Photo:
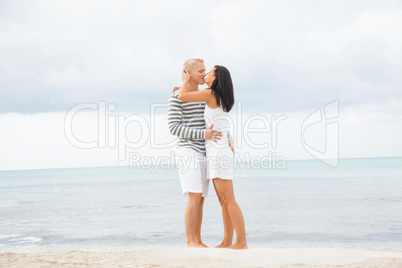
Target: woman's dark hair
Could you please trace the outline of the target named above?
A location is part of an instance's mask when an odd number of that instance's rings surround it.
[[[222,107],[225,112],[229,112],[233,106],[234,102],[234,98],[233,85],[230,73],[228,69],[224,66],[216,65],[214,71],[215,79],[211,86],[211,93],[213,93],[216,99],[218,105]]]

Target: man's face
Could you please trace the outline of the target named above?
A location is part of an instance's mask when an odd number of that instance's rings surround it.
[[[190,71],[191,79],[192,80],[197,83],[197,84],[202,85],[205,83],[204,81],[206,74],[206,69],[204,64],[200,62],[197,62],[191,69]]]

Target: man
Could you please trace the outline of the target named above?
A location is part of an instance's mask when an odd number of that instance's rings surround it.
[[[180,180],[183,194],[189,197],[184,214],[186,238],[186,247],[208,247],[201,241],[201,226],[202,222],[204,198],[207,197],[209,188],[209,180],[206,178],[207,174],[207,170],[205,150],[205,139],[209,139],[216,142],[222,135],[220,132],[212,129],[213,125],[206,128],[204,117],[205,102],[183,102],[178,99],[179,91],[173,92],[169,101],[168,116],[168,123],[171,134],[179,137],[176,152],[176,163],[179,169]],[[190,88],[193,92],[197,90],[199,85],[203,85],[206,74],[206,69],[202,59],[188,59],[183,66],[183,71],[191,73]],[[228,138],[231,138],[228,132]],[[232,143],[230,145],[233,151]],[[177,86],[174,90],[178,89]]]

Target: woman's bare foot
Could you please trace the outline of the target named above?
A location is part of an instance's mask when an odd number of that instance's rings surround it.
[[[233,249],[237,250],[242,249],[248,249],[247,243],[245,242],[243,243],[236,243],[233,245],[228,247],[229,249]]]
[[[222,243],[216,246],[215,248],[227,248],[231,246],[233,244],[229,242],[222,242]]]

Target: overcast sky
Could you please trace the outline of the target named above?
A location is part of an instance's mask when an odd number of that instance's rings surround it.
[[[135,114],[148,114],[152,103],[167,103],[172,86],[180,85],[180,73],[183,62],[190,57],[203,58],[208,69],[215,64],[225,65],[231,72],[234,81],[236,101],[241,102],[243,113],[251,115],[262,114],[286,114],[300,119],[293,125],[299,129],[303,118],[333,101],[339,101],[340,136],[348,137],[343,146],[343,157],[386,156],[402,155],[400,138],[402,131],[402,8],[401,1],[216,1],[0,1],[0,122],[2,126],[1,140],[3,168],[63,167],[63,162],[22,163],[18,165],[3,152],[12,148],[16,159],[23,151],[34,152],[42,144],[33,138],[22,148],[15,134],[24,132],[24,124],[34,118],[44,123],[47,133],[55,133],[44,140],[65,140],[60,130],[48,123],[56,118],[62,128],[65,114],[78,103],[103,101],[116,104],[116,113]],[[367,137],[354,149],[349,149],[360,137]],[[375,138],[388,141],[375,146]],[[289,153],[291,158],[303,157],[296,153]],[[159,109],[162,118],[168,109]],[[51,159],[51,151],[42,158]],[[36,135],[45,135],[42,128]],[[370,145],[375,147],[370,152],[366,147]],[[380,129],[394,133],[382,133]],[[372,128],[378,130],[374,136]],[[86,165],[98,165],[94,162]]]

